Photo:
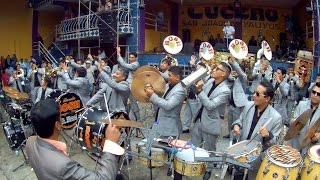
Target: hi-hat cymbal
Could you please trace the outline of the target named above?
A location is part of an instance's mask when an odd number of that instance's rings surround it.
[[[14,99],[28,99],[29,97],[30,96],[26,93],[21,92],[19,93],[7,93],[7,96]]]
[[[320,125],[320,118],[311,126],[313,127],[309,128],[305,135],[303,140],[300,143],[300,147],[303,148],[307,146],[307,145],[311,143],[311,139],[317,131],[319,129]]]
[[[160,74],[158,70],[155,68],[151,66],[147,65],[140,67],[135,71],[134,76],[135,77],[141,73],[146,71],[150,71],[157,72],[159,74]]]
[[[1,89],[7,93],[19,93],[19,90],[15,88],[9,86],[5,86]]]
[[[165,85],[166,83],[164,79],[159,73],[160,72],[148,71],[144,71],[146,72],[142,72],[133,78],[131,89],[132,89],[132,95],[140,102],[141,102],[145,103],[149,101],[149,99],[147,96],[145,91],[144,90],[145,86],[148,84],[152,85],[153,88],[155,93],[160,96],[162,96],[165,90]]]
[[[143,125],[143,123],[129,120],[123,119],[111,119],[113,125],[115,125],[121,127],[142,127]],[[101,121],[105,123],[105,124],[109,124],[109,120],[108,119],[105,119]]]
[[[306,124],[310,117],[311,117],[312,113],[312,109],[308,109],[299,116],[292,124],[288,130],[285,136],[284,135],[284,140],[286,141],[291,139],[295,137],[295,136],[299,134],[299,133]]]

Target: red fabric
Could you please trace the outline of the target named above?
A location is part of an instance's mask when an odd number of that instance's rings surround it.
[[[1,79],[3,83],[3,86],[9,86],[9,84],[10,74],[8,73],[6,73],[2,75]]]

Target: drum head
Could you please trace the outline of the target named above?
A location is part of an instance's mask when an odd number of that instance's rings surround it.
[[[96,108],[92,107],[94,108],[89,108],[84,111],[81,115],[76,129],[76,132],[79,144],[81,145],[82,149],[88,150],[96,155],[100,155],[101,152],[104,144],[104,140],[105,124],[100,120],[108,118],[108,114],[100,109]]]
[[[48,94],[45,98],[46,99],[56,99],[65,92],[59,89],[54,89],[53,91]]]
[[[251,152],[261,144],[259,141],[255,140],[252,140],[248,145],[249,140],[245,140],[240,142],[239,142],[233,145],[228,148],[227,149],[227,153],[233,156],[240,156],[244,154],[247,154]]]
[[[81,100],[79,96],[77,94],[73,93],[65,93],[58,97],[57,102],[58,102],[60,106],[61,120],[62,124],[62,128],[66,129],[70,129],[74,127],[76,125],[78,118],[79,116],[80,118],[80,110],[83,109],[83,105]]]
[[[268,160],[269,160],[275,164],[282,167],[291,168],[298,166],[301,163],[302,159],[302,158],[298,150],[286,145],[274,145],[267,150],[267,154]]]
[[[196,148],[195,150],[191,148],[187,149],[182,149],[182,151],[178,151],[175,156],[180,159],[185,161],[186,162],[194,162],[194,157],[209,157],[209,153],[204,149],[200,148]]]
[[[319,163],[320,163],[320,145],[315,145],[309,148],[311,149],[308,150],[308,154],[310,158],[311,159],[316,162]]]

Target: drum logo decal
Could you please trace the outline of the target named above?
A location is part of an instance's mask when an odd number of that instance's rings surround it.
[[[90,126],[86,126],[85,135],[85,140],[87,148],[88,149],[90,150],[91,149],[90,136],[90,128],[91,130]]]

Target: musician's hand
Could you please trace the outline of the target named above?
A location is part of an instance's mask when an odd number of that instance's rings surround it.
[[[88,54],[87,58],[91,60],[93,60],[93,58],[91,54]]]
[[[111,123],[109,123],[107,128],[105,132],[106,140],[109,140],[115,143],[118,143],[120,138],[121,132],[120,134],[120,130],[116,127],[118,126],[116,126]]]
[[[98,66],[98,70],[100,73],[103,69],[101,65]]]
[[[154,92],[153,88],[151,84],[147,84],[144,89],[146,93],[147,96],[150,97],[151,97]]]
[[[229,64],[233,64],[235,60],[235,59],[232,55],[228,57],[228,62]]]
[[[233,126],[233,132],[235,136],[241,135],[240,134],[240,128],[237,124]]]
[[[269,133],[267,129],[265,128],[267,127],[261,127],[258,131],[261,135],[262,137],[267,138],[269,137]]]
[[[320,137],[320,133],[315,133],[311,140],[313,141],[311,142],[317,142],[318,141]]]
[[[63,71],[67,71],[68,68],[67,63],[63,63],[61,67],[61,68]]]
[[[189,60],[190,65],[195,65],[195,60],[194,55],[192,55],[190,61]]]
[[[203,80],[199,80],[196,84],[198,91],[201,92],[203,88],[204,83]]]
[[[121,56],[121,48],[119,47],[116,48],[117,54],[119,56]]]

